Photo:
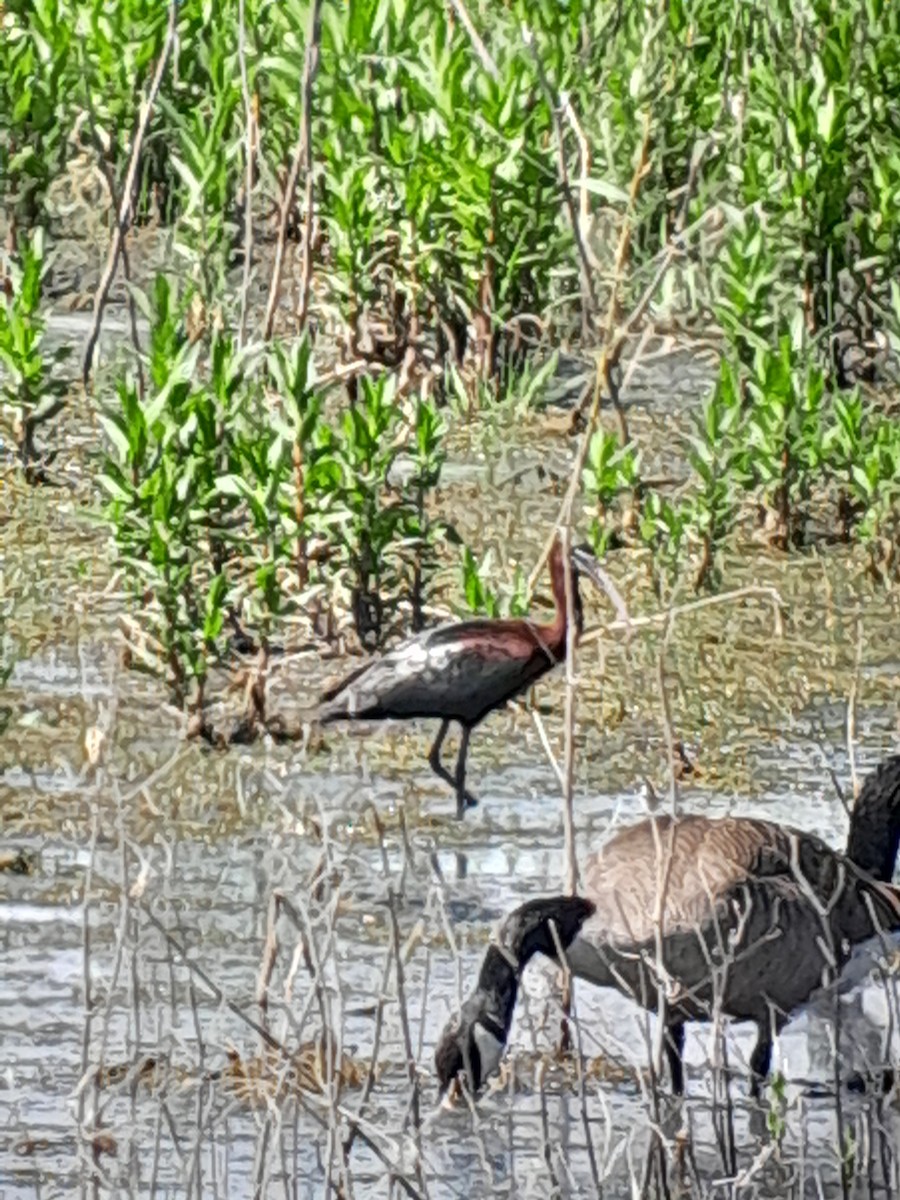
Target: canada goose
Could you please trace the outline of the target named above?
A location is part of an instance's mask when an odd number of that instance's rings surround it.
[[[802,1003],[849,957],[851,946],[883,930],[900,929],[900,888],[890,886],[900,838],[900,755],[887,758],[866,780],[853,810],[845,853],[836,852],[816,836],[764,820],[694,816],[648,818],[614,835],[586,864],[584,896],[557,896],[530,901],[510,912],[483,960],[476,988],[444,1030],[434,1057],[442,1093],[457,1076],[467,1082],[473,1096],[499,1063],[509,1033],[520,976],[531,957],[538,952],[556,960],[561,945],[572,974],[601,986],[616,987],[652,1011],[662,1009],[667,1026],[665,1046],[674,1092],[682,1093],[684,1021],[709,1019],[716,1005],[724,1016],[757,1022],[758,1036],[750,1061],[752,1093],[756,1096],[769,1070],[773,1037]]]
[[[368,662],[323,696],[317,719],[323,724],[343,719],[357,720],[435,718],[442,722],[429,756],[430,768],[456,791],[458,819],[478,801],[465,788],[466,762],[470,733],[489,713],[524,691],[566,657],[568,629],[564,556],[559,537],[554,542],[549,561],[556,615],[545,625],[526,619],[479,619],[447,623],[414,636],[386,654]],[[575,637],[581,635],[582,609],[577,580],[582,573],[616,597],[615,590],[591,552],[579,547],[571,551]],[[462,734],[454,778],[441,762],[440,751],[452,720],[461,726]]]

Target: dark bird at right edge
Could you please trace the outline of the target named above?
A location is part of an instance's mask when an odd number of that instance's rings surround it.
[[[446,1026],[436,1051],[436,1067],[442,1093],[457,1079],[475,1095],[501,1059],[511,1025],[519,980],[530,958],[539,953],[557,960],[560,945],[572,974],[602,987],[615,987],[651,1011],[661,1012],[667,1025],[664,1043],[674,1093],[682,1094],[684,1022],[709,1020],[716,1010],[733,1019],[755,1021],[759,1033],[750,1061],[752,1094],[757,1097],[770,1068],[772,1041],[796,1009],[845,965],[855,944],[900,927],[900,887],[891,885],[900,839],[900,754],[885,759],[866,780],[853,809],[845,852],[835,851],[817,836],[764,820],[694,816],[648,818],[615,834],[586,862],[584,895],[547,897],[525,902],[507,916],[483,960],[476,989]]]
[[[565,557],[558,536],[550,552],[549,565],[556,614],[548,624],[525,619],[476,619],[443,624],[412,637],[384,655],[367,662],[322,697],[317,719],[323,724],[345,719],[360,720],[434,718],[442,722],[429,756],[430,768],[444,781],[455,788],[458,818],[478,802],[465,786],[468,745],[472,730],[491,712],[523,692],[566,657],[569,633]],[[587,576],[625,610],[617,591],[591,552],[579,546],[571,551],[572,596],[575,638],[580,635],[583,619],[578,580],[581,575]],[[460,747],[454,776],[442,764],[440,751],[452,721],[461,725]]]

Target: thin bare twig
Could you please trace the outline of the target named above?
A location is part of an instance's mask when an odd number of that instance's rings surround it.
[[[538,79],[552,118],[557,149],[557,173],[578,254],[582,309],[582,336],[585,340],[594,329],[597,304],[592,272],[584,241],[582,226],[570,182],[565,150],[565,138],[559,110],[571,107],[568,96],[564,94],[560,97],[560,103],[556,103],[531,31],[524,29],[523,34],[526,45],[531,51]]]
[[[567,93],[561,99],[561,107],[578,143],[580,163],[579,194],[579,216],[583,237],[590,221],[590,203],[588,187],[592,166],[592,156],[591,147],[568,95]],[[584,248],[591,267],[599,271],[602,267],[585,239]]]
[[[532,708],[531,713],[539,738],[548,760],[561,787],[565,788],[565,776],[554,754],[542,719],[537,709]]]
[[[618,292],[630,243],[633,213],[642,180],[646,172],[650,142],[650,115],[646,112],[644,116],[641,147],[629,191],[629,206],[620,231],[615,258],[614,280],[606,313],[603,343],[596,362],[591,404],[585,428],[582,434],[571,473],[569,485],[561,506],[557,524],[551,532],[529,577],[526,593],[529,598],[544,567],[557,534],[557,527],[571,524],[571,516],[575,499],[581,487],[581,477],[591,438],[596,427],[604,387],[608,388],[610,372],[618,362],[625,339],[616,325],[619,305]],[[625,430],[623,444],[628,440]]]
[[[614,329],[618,308],[617,285],[613,286],[606,319],[605,344],[598,361],[590,419],[579,446],[568,489],[561,509],[554,536],[561,536],[564,550],[567,622],[569,630],[574,630],[574,594],[570,552],[573,505],[580,488],[582,471],[590,440],[599,412],[602,384],[609,379],[609,355],[614,342]],[[574,736],[576,677],[575,672],[575,637],[569,636],[566,649],[566,678],[563,811],[564,828],[566,833],[566,889],[571,895],[577,888],[578,876],[574,826],[574,763],[575,747]],[[633,209],[649,149],[650,116],[646,116],[641,152],[632,182],[630,213]],[[624,223],[617,254],[618,276],[624,263],[628,239],[625,234],[630,222],[630,214]]]
[[[571,568],[570,540],[571,536],[571,520],[562,529],[564,560],[567,565],[565,576],[565,596],[569,634],[566,647],[566,681],[564,715],[565,734],[563,768],[563,818],[566,872],[565,887],[568,894],[575,895],[579,882],[574,813],[575,740],[574,735],[576,692],[575,653],[576,649],[574,599],[575,586]]]
[[[91,820],[90,851],[83,886],[82,909],[83,958],[82,965],[82,982],[84,994],[84,1026],[82,1040],[82,1079],[88,1076],[95,1009],[94,995],[91,980],[91,894],[94,882],[97,844],[99,832],[99,803],[94,799],[91,805]],[[79,1127],[83,1138],[86,1131],[87,1088],[78,1093],[78,1115]],[[92,1122],[96,1115],[97,1107],[97,1082],[95,1073],[92,1082]],[[96,1172],[92,1170],[91,1181],[96,1195],[99,1182]],[[87,1194],[87,1177],[83,1175],[81,1193],[84,1198]]]
[[[262,1014],[263,1022],[268,1029],[268,992],[277,959],[279,947],[277,933],[277,927],[281,895],[276,889],[270,895],[267,910],[264,946],[256,985],[256,1002]]]
[[[318,59],[318,55],[310,68],[310,75],[304,86],[304,108],[303,112],[304,130],[304,165],[305,177],[304,200],[304,218],[301,242],[301,261],[299,301],[296,316],[297,333],[302,334],[305,329],[308,315],[312,273],[312,237],[314,221],[314,179],[311,118],[312,100],[312,83]]]
[[[252,212],[253,178],[257,139],[257,120],[253,97],[251,95],[246,60],[246,41],[245,0],[238,0],[238,56],[246,126],[245,141],[245,176],[243,260],[239,325],[237,343],[240,348],[245,341],[250,280],[253,250],[253,227]]]
[[[120,211],[122,199],[118,196],[113,169],[106,159],[102,140],[98,131],[91,90],[87,83],[87,72],[84,71],[84,98],[87,121],[99,166],[105,180],[113,208],[116,212]],[[121,249],[122,262],[127,291],[127,303],[132,342],[135,351],[138,391],[141,400],[145,398],[146,386],[143,362],[143,353],[138,330],[136,303],[131,286],[130,259],[127,246],[127,240],[123,237]]]
[[[420,1086],[409,1021],[403,958],[401,950],[399,923],[397,917],[397,894],[390,880],[390,866],[386,847],[384,826],[376,808],[373,803],[370,807],[378,837],[383,869],[387,885],[387,903],[391,933],[391,946],[394,962],[394,972],[397,988],[397,998],[406,1062],[407,1074],[411,1087],[411,1112],[417,1155],[416,1169],[419,1185],[425,1188],[421,1164],[421,1139]]]
[[[384,1023],[384,1012],[388,999],[388,983],[394,960],[394,947],[391,943],[386,953],[376,1008],[372,1050],[365,1082],[357,1106],[355,1115],[350,1121],[343,1145],[344,1159],[347,1161],[355,1139],[359,1123],[368,1104],[376,1078]]]
[[[310,10],[301,89],[302,109],[297,144],[283,192],[274,264],[264,323],[263,339],[268,341],[272,333],[275,311],[280,291],[288,221],[294,201],[301,165],[307,165],[307,190],[311,189],[311,122],[312,92],[319,59],[322,0],[314,0]],[[309,261],[312,214],[308,210],[305,217],[304,240],[304,270],[309,270]],[[300,298],[304,323],[307,303],[309,280],[305,279],[306,298]]]
[[[640,617],[629,616],[625,618],[620,617],[613,621],[586,631],[579,640],[582,646],[601,639],[606,633],[620,630],[628,632],[637,628],[666,624],[671,620],[673,624],[675,617],[700,609],[728,603],[736,600],[754,597],[768,600],[772,606],[775,637],[783,637],[783,616],[784,602],[776,587],[768,585],[749,585],[734,590],[671,607],[667,610]]]
[[[575,1056],[577,1080],[579,1090],[580,1110],[582,1124],[595,1193],[600,1196],[602,1191],[597,1159],[588,1111],[584,1066],[585,1059],[580,1024],[572,1009],[571,1000],[573,993],[573,978],[567,955],[560,939],[556,922],[550,919],[549,928],[555,948],[557,960],[563,974],[564,994],[568,1000],[565,1017],[567,1022],[574,1017],[575,1038],[577,1051]]]
[[[175,42],[177,9],[176,0],[171,0],[165,40],[147,96],[142,105],[131,154],[123,186],[117,221],[105,268],[95,295],[92,324],[86,344],[82,367],[83,384],[87,386],[90,376],[93,356],[99,336],[102,319],[110,288],[115,274],[124,240],[131,223],[134,192],[143,141],[165,70]]]
[[[859,784],[857,773],[855,752],[856,730],[856,710],[860,676],[860,670],[863,647],[863,623],[861,617],[857,621],[857,636],[854,671],[847,702],[846,725],[846,739],[851,778],[851,792],[854,803],[859,793]]]
[[[140,906],[147,919],[163,937],[170,948],[181,959],[191,975],[200,980],[216,1002],[224,1007],[251,1029],[257,1033],[264,1043],[290,1061],[290,1053],[283,1043],[250,1016],[217,985],[183,945],[152,912],[147,904],[141,902]],[[358,1114],[350,1114],[338,1105],[335,1109],[341,1116],[354,1122],[357,1129],[357,1136],[375,1155],[403,1190],[414,1200],[424,1200],[423,1193],[409,1180],[396,1163],[392,1163],[371,1134],[364,1130]],[[323,1127],[328,1127],[328,1119],[311,1097],[298,1093],[296,1099],[299,1106]]]
[[[500,73],[498,68],[474,25],[462,0],[451,0],[451,4],[458,18],[463,26],[484,69],[496,81],[500,81]]]

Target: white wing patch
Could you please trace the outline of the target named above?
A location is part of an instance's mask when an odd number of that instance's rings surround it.
[[[397,680],[420,677],[427,669],[438,673],[445,670],[458,652],[458,646],[452,643],[448,643],[430,646],[420,637],[402,645],[384,658],[383,663],[395,672]]]

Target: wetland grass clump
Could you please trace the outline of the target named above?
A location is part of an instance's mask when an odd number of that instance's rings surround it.
[[[144,598],[145,625],[158,649],[157,669],[167,677],[175,704],[202,713],[209,665],[226,657],[237,638],[244,651],[255,646],[266,653],[283,617],[313,612],[329,627],[337,610],[347,613],[362,645],[379,646],[400,627],[420,628],[439,545],[449,528],[430,513],[430,497],[441,476],[443,424],[432,402],[416,396],[397,403],[394,380],[386,375],[358,380],[358,401],[344,412],[329,418],[329,387],[317,379],[307,339],[288,347],[238,346],[222,330],[191,328],[192,291],[161,275],[144,304],[151,327],[145,365],[150,387],[144,397],[130,372],[117,379],[116,398],[101,418],[109,441],[101,481],[108,498],[105,512],[115,539],[118,559],[135,594]],[[256,697],[255,719],[265,720],[262,700]],[[402,470],[396,459],[408,446]]]
[[[795,345],[786,333],[774,350],[767,345],[757,348],[749,371],[736,360],[723,359],[717,381],[685,435],[679,456],[689,470],[674,499],[641,478],[639,448],[633,442],[622,448],[614,435],[600,428],[590,441],[583,477],[584,494],[593,515],[592,538],[598,551],[626,544],[643,545],[651,551],[655,573],[669,582],[690,571],[695,587],[716,588],[722,576],[718,560],[723,548],[741,530],[781,551],[858,540],[867,547],[872,574],[889,582],[897,566],[890,539],[896,530],[900,500],[900,422],[863,401],[859,385],[839,391],[808,349]]]

